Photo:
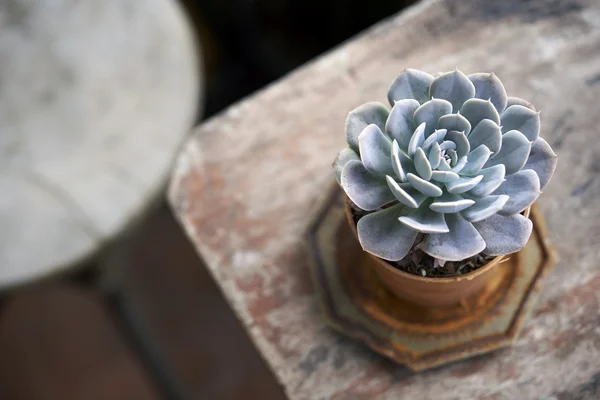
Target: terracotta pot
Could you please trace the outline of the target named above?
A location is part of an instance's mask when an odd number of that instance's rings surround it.
[[[386,287],[398,298],[426,307],[450,307],[460,303],[464,303],[467,299],[483,291],[485,287],[496,282],[501,274],[502,261],[511,255],[496,257],[483,267],[463,275],[452,277],[422,277],[401,271],[382,259],[369,254],[368,263],[375,271],[382,283]],[[345,210],[347,219],[355,236],[358,240],[356,226],[350,208],[348,199],[346,197]],[[528,208],[524,213],[524,217],[529,217],[530,209]]]

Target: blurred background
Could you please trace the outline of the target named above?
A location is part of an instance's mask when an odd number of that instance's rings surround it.
[[[202,43],[205,57],[207,86],[206,91],[207,98],[204,116],[208,117],[235,101],[256,90],[356,34],[380,20],[392,15],[414,2],[410,0],[383,0],[369,3],[366,7],[364,2],[353,0],[306,0],[302,1],[286,0],[212,0],[202,1],[184,0],[184,4],[192,19]]]
[[[101,245],[87,256],[62,267],[59,276],[32,276],[14,286],[3,285],[0,320],[0,399],[161,399],[171,390],[179,391],[183,398],[204,399],[283,399],[282,392],[164,203],[164,181],[158,194],[143,194],[158,205],[131,210],[136,220],[135,239],[126,244],[130,253],[119,274],[117,288],[108,292],[98,289],[101,260],[123,241],[120,228],[106,231],[111,245]],[[195,125],[363,30],[411,4],[411,0],[385,0],[370,2],[347,0],[182,0],[181,4],[196,40],[194,44],[201,61],[197,68],[197,102],[192,104]],[[75,40],[86,49],[89,32],[89,52],[103,42],[106,59],[128,59],[128,50],[120,48],[119,26],[134,26],[145,33],[164,30],[162,7],[174,5],[176,0],[136,0],[136,8],[124,0],[83,1],[67,0],[1,0],[0,9],[0,89],[0,110],[6,122],[0,126],[0,148],[5,159],[20,158],[4,166],[4,180],[10,182],[13,166],[32,159],[36,152],[23,153],[10,139],[14,132],[10,120],[19,118],[19,106],[31,117],[30,102],[19,103],[7,88],[11,80],[21,85],[18,94],[31,89],[18,80],[44,80],[51,90],[40,95],[43,101],[64,100],[69,114],[76,114],[81,126],[86,126],[86,111],[79,112],[72,92],[79,90],[77,68],[85,70],[88,78],[90,66],[84,63],[58,79],[26,75],[37,64],[44,70],[45,59],[69,59],[69,42]],[[25,213],[38,230],[45,227],[42,212],[19,211],[7,213],[21,205],[9,204],[0,214],[14,226]],[[95,63],[103,80],[87,82],[85,98],[94,98],[114,78]],[[153,71],[153,60],[165,57],[160,51],[134,65],[141,70]],[[128,96],[146,96],[135,91],[134,76],[124,79],[120,86],[133,88]],[[35,127],[21,123],[18,134],[36,136]],[[37,242],[11,251],[25,253],[37,254]],[[48,112],[38,127],[52,125],[59,115]],[[46,135],[43,150],[63,145]],[[19,55],[35,43],[34,59]],[[99,217],[103,222],[113,209],[103,207]],[[184,141],[189,132],[171,132]],[[163,81],[159,74],[144,87]],[[28,146],[37,150],[41,139],[35,139]],[[60,171],[76,169],[65,161]],[[4,226],[6,240],[15,235]],[[103,15],[102,24],[96,24],[94,15]],[[80,10],[90,18],[79,21]],[[143,160],[145,152],[141,151],[134,156]],[[115,18],[105,10],[118,11]],[[110,192],[102,204],[110,203]],[[118,69],[119,61],[109,66]],[[178,48],[167,43],[164,48]],[[4,271],[0,264],[0,281]],[[132,68],[123,61],[123,68]]]

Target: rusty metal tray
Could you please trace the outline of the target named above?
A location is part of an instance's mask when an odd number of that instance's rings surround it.
[[[459,306],[441,309],[420,307],[396,298],[380,283],[373,270],[365,265],[366,255],[353,235],[344,217],[343,195],[337,185],[333,185],[324,197],[320,210],[309,231],[308,242],[312,256],[313,277],[322,302],[325,318],[332,327],[349,336],[363,341],[375,351],[415,371],[422,370],[491,351],[511,344],[518,334],[524,320],[532,310],[543,279],[555,263],[553,254],[545,239],[545,228],[543,218],[534,206],[530,217],[534,224],[534,231],[530,240],[522,251],[511,256],[500,265],[502,272],[481,294]]]

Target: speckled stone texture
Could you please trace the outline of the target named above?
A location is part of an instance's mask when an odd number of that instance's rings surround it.
[[[195,120],[198,107],[201,72],[197,47],[183,11],[174,0],[50,0],[1,0],[0,5],[0,290],[29,282],[63,271],[94,254],[139,218],[163,193],[175,156]]]
[[[600,390],[600,268],[600,210],[597,199],[600,194],[600,143],[597,139],[600,90],[600,3],[591,0],[571,1],[544,1],[428,0],[382,23],[203,124],[181,154],[170,188],[169,199],[183,226],[251,336],[291,399],[546,399],[597,398]],[[513,347],[488,355],[417,374],[383,359],[356,342],[335,333],[325,325],[309,274],[308,255],[302,240],[316,211],[315,204],[332,178],[331,163],[344,142],[343,125],[347,111],[370,99],[385,102],[386,89],[397,74],[407,66],[433,72],[453,69],[456,65],[466,72],[493,71],[501,78],[510,94],[531,100],[542,113],[542,134],[560,156],[557,173],[539,200],[559,261],[540,296],[537,307]]]

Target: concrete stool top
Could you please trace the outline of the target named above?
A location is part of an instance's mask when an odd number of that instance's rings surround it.
[[[91,256],[134,221],[162,193],[174,156],[193,123],[199,104],[199,62],[191,30],[180,8],[171,0],[112,0],[102,1],[56,0],[49,2],[14,0],[0,5],[0,290],[60,272]]]

